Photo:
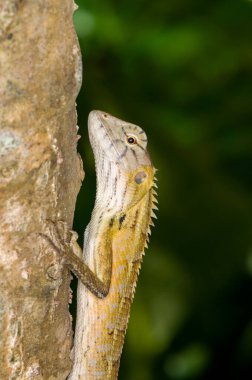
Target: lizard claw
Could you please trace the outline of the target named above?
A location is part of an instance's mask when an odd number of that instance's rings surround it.
[[[39,233],[40,236],[52,247],[54,251],[62,257],[65,258],[67,254],[69,247],[70,240],[72,239],[72,235],[70,231],[68,230],[67,223],[63,221],[57,221],[55,222],[49,219],[45,220],[46,229],[46,233]]]
[[[71,230],[70,232],[66,222],[60,220],[55,222],[49,219],[46,219],[45,222],[48,232],[52,240],[58,243],[59,245],[63,243],[63,245],[70,242],[71,238]]]
[[[77,242],[78,236],[77,232],[68,229],[67,223],[63,221],[57,221],[55,222],[49,219],[45,220],[46,228],[46,233],[38,233],[43,239],[53,250],[57,254],[67,263],[71,254],[68,252],[72,252],[81,259],[83,255],[82,250]]]

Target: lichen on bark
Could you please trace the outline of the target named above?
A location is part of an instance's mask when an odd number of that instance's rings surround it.
[[[83,176],[82,164],[76,150],[77,135],[75,101],[81,84],[81,60],[79,47],[72,21],[74,6],[71,0],[46,0],[42,1],[22,0],[0,0],[0,291],[0,379],[37,379],[42,380],[65,379],[71,368],[72,327],[67,305],[71,297],[69,288],[70,274],[63,266],[60,259],[40,239],[38,233],[44,231],[46,219],[66,221],[71,228],[76,198]]]

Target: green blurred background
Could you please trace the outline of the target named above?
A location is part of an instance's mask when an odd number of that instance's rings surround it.
[[[78,199],[75,226],[80,235],[89,221],[95,195],[95,175],[93,158],[87,135],[87,115],[91,109],[100,109],[145,128],[149,139],[149,149],[155,165],[159,170],[159,217],[141,271],[121,363],[119,380],[200,379],[252,379],[252,285],[251,204],[252,142],[251,109],[252,79],[251,75],[252,57],[252,1],[212,0],[185,0],[168,1],[118,0],[78,0],[79,9],[75,14],[74,19],[83,55],[84,75],[83,87],[78,98],[78,116],[81,136],[79,149],[84,161],[86,178]]]

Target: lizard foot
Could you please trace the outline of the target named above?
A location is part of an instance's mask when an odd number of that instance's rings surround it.
[[[83,262],[82,257],[82,251],[78,244],[76,240],[78,236],[76,232],[69,230],[66,223],[61,221],[54,222],[50,220],[46,220],[46,233],[38,233],[42,238],[63,261],[63,262],[93,294],[100,298],[104,298],[108,294],[110,282],[110,278],[105,285],[88,266]]]
[[[67,259],[69,256],[69,251],[73,250],[73,245],[77,244],[76,241],[78,237],[77,233],[74,231],[70,231],[68,227],[66,222],[60,221],[54,222],[48,219],[45,221],[46,227],[46,233],[38,233],[50,246],[57,254],[67,261]]]
[[[67,225],[65,222],[61,221],[57,221],[55,222],[51,220],[47,219],[45,222],[47,233],[48,236],[57,247],[62,248],[67,244],[69,243],[69,237]]]

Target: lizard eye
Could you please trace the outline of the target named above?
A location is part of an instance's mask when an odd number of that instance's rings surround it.
[[[132,144],[136,144],[137,142],[137,141],[136,137],[132,136],[128,136],[127,138],[127,142],[132,145]]]

